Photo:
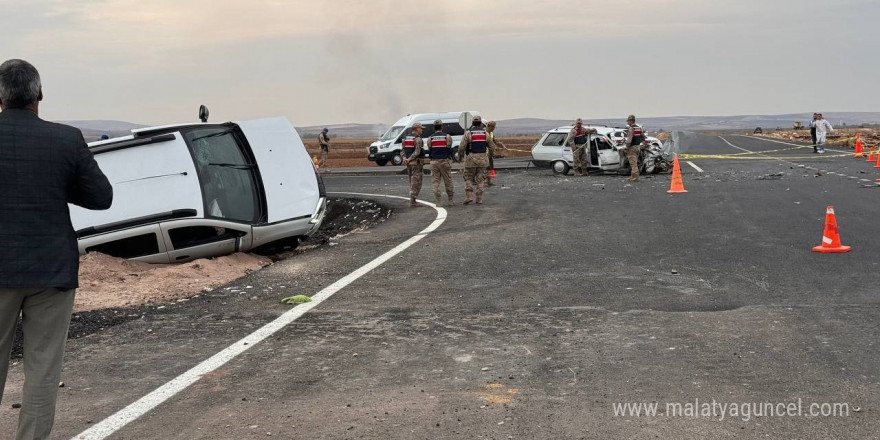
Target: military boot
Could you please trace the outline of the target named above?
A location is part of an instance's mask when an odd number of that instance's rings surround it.
[[[410,207],[417,207],[419,206],[417,202],[415,197],[410,197]]]
[[[482,204],[482,193],[477,193],[476,196],[476,204]]]
[[[448,196],[447,206],[450,207],[454,206],[455,205],[454,201],[453,196],[454,195],[450,194]]]
[[[466,191],[466,198],[463,203],[464,204],[466,205],[469,204],[474,201],[473,197],[473,193],[470,191]]]

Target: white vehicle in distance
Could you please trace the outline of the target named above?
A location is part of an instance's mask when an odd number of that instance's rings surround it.
[[[315,232],[322,222],[327,202],[323,183],[293,126],[283,117],[217,124],[199,123],[136,129],[129,136],[90,143],[89,148],[114,188],[114,202],[107,211],[91,211],[71,206],[70,213],[81,253],[95,251],[119,257],[151,263],[173,263],[229,254],[239,251],[271,252],[295,248],[299,241]],[[202,119],[207,122],[207,108]]]
[[[429,138],[434,132],[433,125],[435,120],[440,119],[443,123],[443,131],[451,136],[453,141],[452,147],[453,153],[457,152],[458,147],[466,129],[470,127],[473,117],[481,114],[476,111],[464,111],[460,112],[426,113],[407,115],[396,122],[376,141],[372,143],[368,149],[368,160],[373,161],[381,167],[389,163],[396,165],[400,165],[404,162],[401,154],[403,140],[412,133],[412,125],[416,122],[422,123],[423,128],[422,138]],[[426,149],[422,153],[423,157],[428,153]]]
[[[614,145],[622,146],[626,143],[626,135],[628,130],[625,128],[614,128],[607,134],[611,140],[616,144]],[[658,138],[645,135],[645,145],[652,145],[658,147],[662,147],[662,142]],[[600,129],[600,133],[602,132]]]
[[[573,154],[572,149],[568,144],[569,134],[573,126],[563,126],[551,130],[545,133],[532,148],[532,163],[538,167],[551,168],[555,174],[567,175],[573,166]],[[629,164],[625,156],[619,152],[624,146],[615,144],[607,135],[602,133],[602,127],[591,126],[586,128],[594,128],[601,133],[589,134],[589,151],[588,158],[591,170],[614,171],[623,174],[629,174]]]

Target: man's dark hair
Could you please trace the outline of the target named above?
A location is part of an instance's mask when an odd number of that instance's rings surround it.
[[[36,68],[26,61],[18,59],[11,59],[4,62],[0,67],[0,100],[6,108],[16,109],[24,108],[38,100],[41,89],[41,83],[39,74]]]

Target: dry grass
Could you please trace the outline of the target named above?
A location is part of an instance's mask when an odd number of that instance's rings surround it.
[[[827,145],[832,146],[854,148],[856,134],[860,132],[862,143],[865,148],[872,147],[880,145],[880,129],[868,128],[843,128],[836,129],[834,134],[829,134],[827,138]],[[807,142],[811,141],[809,128],[801,130],[767,130],[762,136],[786,140],[794,140]]]
[[[332,138],[328,155],[328,166],[332,168],[343,167],[376,166],[374,162],[369,161],[367,157],[369,145],[376,140],[372,138],[353,138],[349,139],[337,138]],[[531,148],[539,138],[535,137],[502,137],[498,138],[509,150],[499,153],[507,157],[526,157],[531,156]],[[317,139],[303,139],[306,149],[311,157],[320,157],[320,150]]]

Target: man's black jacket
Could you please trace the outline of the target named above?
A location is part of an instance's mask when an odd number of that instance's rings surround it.
[[[75,233],[72,226],[68,207],[70,203],[89,209],[107,209],[111,206],[113,194],[112,187],[91,154],[80,131],[74,127],[43,121],[33,111],[22,109],[8,109],[0,112],[0,288],[29,288],[52,287],[66,290],[78,287],[79,257]]]

